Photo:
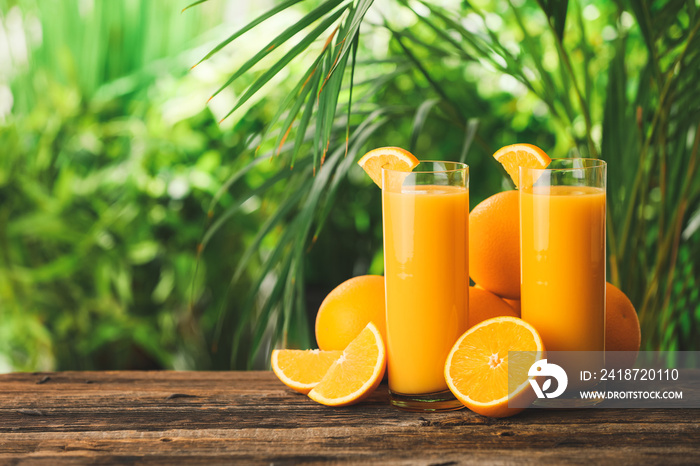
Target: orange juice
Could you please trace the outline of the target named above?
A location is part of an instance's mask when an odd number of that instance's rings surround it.
[[[469,193],[467,187],[429,185],[402,186],[397,190],[383,190],[384,253],[387,312],[387,342],[389,385],[392,392],[403,394],[426,394],[448,390],[444,377],[444,363],[451,348],[459,336],[467,330],[468,310],[468,227]]]
[[[604,351],[606,261],[605,244],[606,198],[604,189],[599,187],[558,185],[521,188],[520,196],[521,248],[521,296],[522,318],[535,327],[542,337],[547,351]]]

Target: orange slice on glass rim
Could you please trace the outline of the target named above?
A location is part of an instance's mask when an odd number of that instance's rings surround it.
[[[378,386],[383,378],[386,367],[386,353],[381,334],[375,325],[371,321],[355,339],[351,341],[323,378],[308,394],[311,399],[319,403],[329,406],[345,406],[360,402],[372,393]]]
[[[486,320],[472,327],[457,340],[447,358],[444,373],[448,387],[458,400],[475,412],[488,417],[507,417],[521,412],[524,408],[512,408],[508,406],[509,400],[516,401],[518,406],[528,406],[536,396],[529,382],[528,372],[531,365],[544,357],[544,346],[541,338],[533,326],[516,317],[502,316]]]
[[[273,350],[271,357],[271,365],[273,371],[280,381],[292,389],[302,394],[306,394],[317,385],[337,359],[342,355],[342,351],[300,350],[283,349],[279,350]]]
[[[382,187],[382,168],[408,172],[412,171],[419,162],[417,158],[407,150],[397,147],[383,147],[369,151],[358,161],[358,165],[363,169],[380,188]]]
[[[550,157],[541,149],[535,145],[524,143],[519,143],[503,147],[493,154],[494,159],[502,165],[515,184],[516,188],[519,186],[519,167],[524,167],[538,169],[543,169],[547,167],[551,161]]]

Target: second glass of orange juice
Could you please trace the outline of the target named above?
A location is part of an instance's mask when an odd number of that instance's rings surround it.
[[[467,164],[453,162],[422,162],[411,172],[382,169],[383,228],[387,323],[388,378],[392,405],[402,409],[416,411],[440,411],[458,409],[464,407],[451,395],[444,378],[444,364],[451,347],[460,335],[467,330],[469,277],[468,270],[468,253],[469,173]]]
[[[521,282],[521,311],[523,319],[534,326],[540,334],[548,352],[579,352],[562,354],[574,374],[583,369],[594,371],[602,366],[605,337],[606,237],[606,162],[596,159],[573,158],[569,159],[553,159],[546,169],[520,168]]]

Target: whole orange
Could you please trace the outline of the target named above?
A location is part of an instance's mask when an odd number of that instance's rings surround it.
[[[621,363],[631,367],[636,359],[636,353],[639,349],[641,344],[641,332],[639,320],[635,309],[628,297],[619,289],[610,283],[606,283],[606,318],[605,351],[620,351],[635,352],[624,359]]]
[[[504,316],[519,317],[515,311],[503,300],[489,291],[474,287],[470,287],[469,292],[469,310],[468,327],[470,328],[483,321],[495,317]]]
[[[386,342],[386,322],[384,276],[366,275],[352,278],[339,285],[326,296],[317,313],[315,325],[315,333],[318,346],[321,350],[327,351],[334,350],[343,350],[370,322],[374,323]]]
[[[469,267],[470,277],[479,285],[485,289],[503,298],[512,299],[520,299],[520,244],[519,221],[519,196],[518,191],[511,190],[498,193],[486,199],[473,208],[469,216]]]

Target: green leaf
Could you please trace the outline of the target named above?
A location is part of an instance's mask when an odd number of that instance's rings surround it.
[[[242,35],[269,18],[303,0],[287,0],[266,12],[240,29],[216,46],[193,66],[196,66],[209,58]],[[185,8],[183,11],[195,5],[209,0],[200,0]]]
[[[313,149],[313,173],[315,177],[317,167],[321,157],[321,152],[326,149],[321,147],[322,136],[324,131],[324,124],[325,106],[329,101],[326,99],[321,99],[319,94],[318,99],[318,107],[316,113],[316,120],[314,128]],[[332,65],[332,58],[330,54],[326,54],[325,59],[323,62],[323,74],[325,75],[327,70],[329,70]]]
[[[435,32],[439,37],[441,42],[451,45],[453,50],[455,50],[463,59],[470,60],[476,60],[473,56],[464,50],[460,43],[447,33],[445,29],[437,25],[427,16],[423,16],[417,13],[410,5],[407,1],[403,0],[401,3],[410,9],[415,14],[417,18]],[[410,38],[414,39],[415,35]],[[421,44],[425,46],[428,44]]]
[[[359,0],[356,9],[354,9],[348,19],[350,22],[349,28],[342,38],[342,47],[338,56],[336,57],[334,66],[329,70],[328,75],[329,76],[334,72],[336,67],[339,62],[346,54],[350,48],[353,41],[357,33],[367,11],[373,3],[373,0]]]
[[[591,107],[594,105],[592,100],[594,96],[593,87],[594,75],[591,71],[589,66],[594,60],[596,54],[587,35],[585,23],[583,16],[583,9],[580,2],[577,2],[576,13],[577,25],[581,35],[581,39],[579,42],[579,48],[582,52],[583,56],[582,65],[582,75],[584,79],[584,94]]]
[[[308,96],[311,95],[308,100],[313,108],[316,96],[316,91],[320,74],[318,67],[319,62],[327,52],[324,51],[314,62],[305,76],[304,82],[299,83],[304,86],[300,93],[297,92],[296,99],[285,120],[281,128],[280,133],[274,147],[279,155],[281,146],[287,137],[292,128],[293,122]],[[298,129],[297,134],[297,141],[299,141],[299,136],[300,132]],[[294,156],[290,165],[293,167],[294,161]]]
[[[261,141],[265,141],[268,133],[294,100],[294,104],[290,110],[282,126],[275,145],[278,151],[290,129],[292,124],[298,113],[300,108],[303,104],[305,97],[312,87],[308,85],[310,79],[317,71],[317,67],[323,55],[324,51],[318,57],[307,70],[307,71],[298,82],[294,89],[288,93],[285,99],[279,107],[277,113],[267,123],[266,128],[261,137]]]
[[[358,152],[371,136],[389,120],[385,115],[387,109],[378,109],[367,117],[356,129],[350,139],[349,143],[351,147],[348,153],[340,164],[326,193],[323,206],[317,222],[317,226],[313,238],[314,242],[318,236],[333,206],[336,195],[341,182],[345,180],[348,172],[355,162]]]
[[[421,104],[417,109],[414,117],[411,134],[411,137],[409,145],[409,152],[415,153],[417,141],[424,126],[426,120],[434,106],[441,101],[438,99],[428,99],[421,103]]]
[[[267,156],[259,156],[255,158],[243,168],[236,171],[225,181],[213,197],[208,206],[207,211],[209,216],[213,216],[213,210],[220,200],[223,195],[228,192],[231,188],[257,165],[269,159],[274,153]]]
[[[278,306],[283,295],[289,287],[288,282],[288,277],[292,276],[291,269],[292,261],[292,257],[289,253],[284,260],[277,280],[268,298],[265,302],[256,318],[254,333],[250,346],[250,351],[247,363],[247,370],[252,369],[252,364],[259,351],[261,342],[268,328],[267,324],[271,321],[272,315]],[[235,361],[237,352],[234,352],[231,360]],[[242,327],[237,326],[236,330]]]
[[[265,262],[261,271],[250,289],[245,301],[239,310],[233,333],[232,344],[232,356],[231,360],[233,364],[237,359],[242,334],[247,328],[247,323],[252,321],[255,310],[255,302],[263,282],[268,275],[279,262],[288,248],[293,246],[293,241],[296,229],[289,226],[284,232],[277,245],[273,250]],[[279,281],[284,282],[285,277],[278,277]],[[288,257],[285,262],[292,259],[287,250]],[[283,265],[281,272],[284,272],[286,266]]]
[[[492,62],[490,54],[491,50],[489,46],[484,43],[482,38],[470,32],[463,27],[457,19],[451,17],[449,13],[443,9],[432,3],[424,0],[417,0],[429,9],[437,18],[441,19],[444,23],[455,31],[474,48],[476,53],[480,56]],[[422,21],[424,21],[424,17],[416,13],[416,16]],[[497,63],[493,63],[498,69],[502,69],[501,65]]]
[[[564,109],[564,113],[570,122],[574,120],[574,114],[570,100],[568,88],[561,92],[557,92],[558,88],[555,83],[549,72],[544,69],[543,62],[544,60],[539,41],[530,34],[525,25],[525,22],[519,10],[513,5],[511,0],[509,0],[515,18],[520,30],[524,37],[522,46],[527,51],[537,71],[538,75],[542,81],[536,93],[541,98],[546,102],[555,115],[562,115],[557,109],[557,104],[562,105]]]
[[[369,79],[365,81],[356,83],[353,87],[356,92],[363,92],[361,96],[354,101],[357,103],[369,103],[370,99],[374,97],[382,89],[389,83],[395,80],[399,76],[403,75],[412,69],[411,63],[402,63],[401,65],[397,65],[395,69],[392,71],[374,78]]]
[[[304,250],[317,208],[326,187],[340,158],[344,153],[343,146],[333,151],[333,152],[326,162],[314,176],[312,185],[303,207],[295,219],[293,228],[288,228],[287,231],[293,231],[296,239],[292,247],[292,260],[297,264],[302,263]],[[283,331],[286,335],[290,327],[290,323],[292,319],[292,308],[288,305],[291,298],[289,294],[283,306]],[[299,276],[294,279],[303,280],[303,277]]]
[[[209,0],[198,0],[188,5],[181,10],[181,13],[187,10],[188,9],[200,4],[207,2]],[[297,0],[299,1],[301,0]]]
[[[313,341],[309,333],[309,328],[307,315],[304,282],[303,280],[297,279],[294,283],[296,290],[295,294],[296,300],[295,304],[297,311],[295,314],[296,318],[291,321],[288,331],[287,339],[296,342]],[[296,274],[302,279],[304,275],[304,261],[299,264],[300,269]]]
[[[286,348],[290,346],[289,336],[292,326],[293,316],[298,313],[294,313],[295,303],[294,299],[296,288],[296,281],[304,278],[301,274],[301,266],[303,263],[303,259],[292,255],[292,266],[288,273],[284,278],[284,290],[281,302],[283,321],[282,325],[284,337],[283,343]]]
[[[554,30],[557,37],[560,41],[563,41],[568,4],[568,0],[538,0],[539,5],[547,16]]]
[[[212,96],[211,99],[218,94],[274,50],[298,33],[317,20],[327,14],[340,4],[348,0],[329,0],[324,3],[302,18],[302,19],[286,29],[241,66]],[[303,39],[304,46],[297,45],[289,52],[285,56],[287,63],[304,49],[334,21],[323,21],[326,26],[322,29],[318,27]],[[337,18],[347,7],[347,3],[337,12],[332,17]],[[276,66],[283,62],[284,59],[277,62]]]
[[[297,44],[250,86],[241,97],[230,111],[225,115],[223,119],[227,118],[230,115],[248,100],[302,51],[306,49],[318,36],[335,22],[339,18],[344,9],[340,9],[325,20],[302,40]]]
[[[227,208],[205,232],[200,243],[200,249],[204,250],[211,239],[226,222],[230,220],[231,217],[239,211],[243,203],[254,196],[259,196],[280,181],[290,178],[294,173],[290,170],[282,170],[267,180],[260,186],[248,192],[247,195],[237,200],[235,204]]]
[[[273,213],[260,228],[251,244],[247,248],[244,254],[240,260],[234,273],[232,281],[237,282],[248,265],[253,256],[260,246],[263,240],[272,230],[277,225],[278,225],[297,204],[304,194],[306,194],[305,190],[298,187],[295,189],[290,189],[291,193],[290,196],[284,199]]]
[[[330,143],[331,132],[337,109],[340,90],[349,55],[346,55],[340,58],[340,62],[335,70],[320,91],[319,100],[325,100],[323,107],[325,110],[323,117],[324,129],[321,140],[323,153],[322,152],[321,163],[323,163]]]
[[[340,156],[344,154],[344,147],[340,147],[332,152],[332,154],[323,166],[322,166],[313,179],[313,183],[304,205],[296,218],[299,223],[298,230],[298,239],[294,246],[294,254],[297,260],[301,260],[304,248],[318,204],[339,160]]]
[[[446,50],[439,41],[431,40],[426,40],[420,37],[411,30],[403,30],[400,32],[396,32],[403,38],[405,38],[425,49],[426,53],[426,56],[429,56],[431,61],[437,61],[455,56],[454,53],[450,53],[450,50]],[[461,47],[457,51],[460,58],[471,58]],[[426,18],[421,16],[421,20],[425,23]]]
[[[465,136],[459,160],[461,163],[465,163],[470,149],[478,128],[479,126],[479,120],[472,118],[467,122],[467,127],[465,132]],[[506,179],[510,179],[510,177],[506,177]]]
[[[347,119],[345,136],[346,152],[346,157],[348,149],[350,128],[352,103],[353,97],[354,82],[354,78],[356,63],[357,51],[359,47],[359,34],[357,34],[353,42],[352,56],[352,60],[349,83],[349,94],[347,108],[347,114],[346,119]]]
[[[317,94],[316,91],[318,88],[321,76],[321,72],[317,72],[313,77],[309,86],[309,90],[313,90],[307,101],[303,114],[297,129],[297,132],[291,158],[290,166],[293,168],[296,160],[296,158],[306,137],[306,133],[313,111],[316,101]],[[314,163],[314,169],[315,167],[315,161]]]

